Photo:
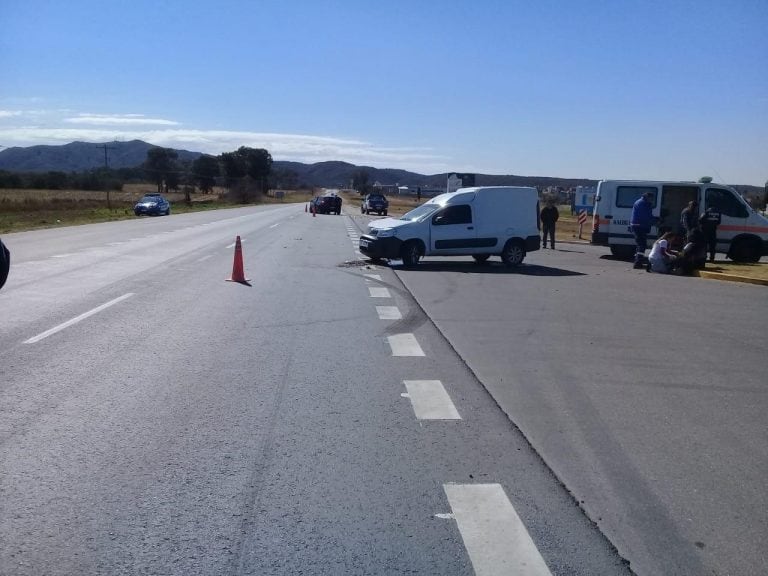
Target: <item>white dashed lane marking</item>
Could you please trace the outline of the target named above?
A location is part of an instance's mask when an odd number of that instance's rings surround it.
[[[389,290],[385,287],[369,287],[369,291],[370,297],[375,298],[390,298],[391,296]]]
[[[23,342],[26,344],[33,344],[81,321],[110,307],[133,296],[133,293],[128,293],[124,295],[99,306],[66,322],[63,323]]]
[[[376,274],[365,274],[364,276],[368,279],[377,280],[375,281],[380,281],[382,280],[380,275]]]
[[[476,576],[496,576],[513,574],[524,576],[552,576],[550,572],[529,534],[506,495],[502,486],[498,484],[445,484],[444,489],[475,572]]]
[[[406,395],[411,401],[416,417],[420,420],[458,420],[462,419],[440,380],[404,380],[407,391]]]
[[[376,306],[377,313],[380,320],[398,320],[402,318],[402,315],[397,306]]]
[[[412,333],[406,333],[404,334],[392,335],[387,338],[392,350],[392,356],[398,356],[421,357],[426,356]]]

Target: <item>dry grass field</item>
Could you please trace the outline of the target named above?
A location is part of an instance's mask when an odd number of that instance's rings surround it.
[[[128,219],[136,217],[133,212],[133,205],[147,192],[157,192],[152,184],[127,184],[122,191],[112,191],[108,194],[102,191],[0,189],[0,233],[4,233],[35,229]],[[172,192],[165,195],[171,204],[172,213],[180,213],[228,207],[237,205],[223,200],[223,189],[215,189],[212,194],[203,194],[198,192],[191,194],[191,204],[186,204],[184,194],[180,192]],[[282,199],[270,197],[263,198],[263,203],[280,202],[305,202],[311,197],[311,193],[287,191]]]

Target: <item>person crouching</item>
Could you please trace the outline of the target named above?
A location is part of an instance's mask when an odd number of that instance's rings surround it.
[[[653,245],[648,260],[649,261],[647,270],[650,272],[665,273],[669,273],[672,269],[672,264],[678,253],[670,248],[677,236],[674,232],[667,232],[657,239]]]

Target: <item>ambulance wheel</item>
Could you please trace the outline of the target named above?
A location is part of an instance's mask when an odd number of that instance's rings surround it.
[[[418,264],[422,257],[424,252],[423,248],[420,242],[416,240],[409,240],[401,247],[401,258],[405,267],[412,267],[418,265]]]
[[[505,246],[501,254],[501,258],[504,264],[508,266],[513,267],[520,265],[522,263],[525,256],[525,249],[521,241],[515,240],[509,240]]]
[[[636,247],[631,245],[611,245],[610,248],[611,254],[616,258],[624,260],[632,260],[636,251]]]
[[[755,238],[740,238],[733,243],[729,252],[729,256],[733,261],[738,262],[757,263],[760,259],[762,254],[761,251],[761,242]]]

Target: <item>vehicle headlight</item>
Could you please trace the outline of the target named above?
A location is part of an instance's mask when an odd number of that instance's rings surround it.
[[[396,236],[396,230],[395,228],[392,228],[388,229],[380,229],[378,232],[377,237],[379,238],[383,238],[392,237]]]

